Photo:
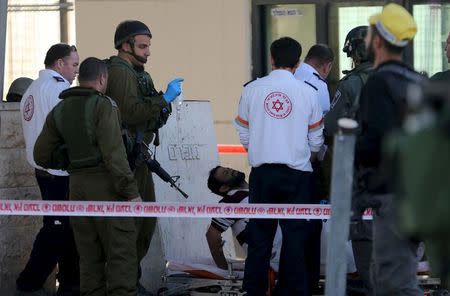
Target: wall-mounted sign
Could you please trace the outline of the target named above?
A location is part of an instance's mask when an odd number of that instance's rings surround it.
[[[277,17],[294,16],[300,16],[303,14],[298,9],[294,8],[274,8],[270,10],[273,17]]]

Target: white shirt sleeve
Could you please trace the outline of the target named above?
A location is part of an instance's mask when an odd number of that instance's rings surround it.
[[[249,105],[248,96],[247,98],[245,88],[241,96],[238,109],[238,114],[234,121],[234,125],[238,132],[240,140],[240,143],[246,148],[248,148],[249,140],[249,108],[248,103]]]
[[[321,83],[321,87],[318,88],[318,94],[320,105],[324,116],[330,109],[330,98],[329,91],[327,85],[327,84],[322,81],[318,82]]]
[[[323,120],[322,109],[317,98],[318,97],[311,96],[311,101],[312,111],[310,115],[308,126],[308,143],[310,147],[311,152],[318,152],[323,144],[324,143],[323,130]]]

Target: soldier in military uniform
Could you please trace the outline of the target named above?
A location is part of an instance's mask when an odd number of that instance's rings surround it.
[[[115,31],[114,44],[118,52],[117,56],[112,56],[109,60],[109,72],[108,87],[106,93],[117,102],[124,125],[134,141],[138,132],[144,135],[144,142],[149,143],[154,139],[158,129],[164,125],[171,111],[170,103],[181,93],[181,83],[182,79],[178,78],[170,82],[165,93],[156,91],[151,77],[144,69],[144,65],[150,55],[150,48],[152,35],[148,27],[140,21],[131,20],[120,23]],[[156,222],[156,218],[136,218],[136,224],[138,235],[137,243],[138,263],[145,256],[148,250]],[[146,165],[135,167],[134,173],[139,187],[139,191],[144,201],[155,201],[154,183]]]
[[[79,78],[80,86],[67,89],[60,94],[61,101],[48,115],[42,131],[37,140],[34,150],[34,158],[37,164],[45,168],[66,169],[70,174],[70,200],[77,201],[141,201],[136,182],[130,169],[122,139],[118,108],[115,102],[103,94],[106,88],[108,72],[106,63],[96,58],[87,58],[80,66]],[[80,285],[81,295],[135,296],[137,292],[136,284],[137,277],[136,226],[133,218],[115,217],[72,217],[71,221],[80,258]]]
[[[349,71],[344,71],[345,76],[339,83],[335,95],[331,104],[331,110],[325,115],[324,119],[325,129],[324,133],[329,150],[325,158],[324,163],[327,179],[330,180],[331,160],[331,155],[333,136],[338,130],[337,122],[339,118],[346,117],[353,117],[352,113],[356,112],[358,105],[358,97],[362,88],[367,80],[372,70],[372,64],[368,61],[368,57],[365,46],[364,39],[367,33],[368,26],[359,26],[354,28],[347,34],[344,45],[343,50],[352,60],[354,65],[353,69]],[[370,267],[372,248],[372,225],[371,221],[360,221],[351,225],[350,230],[350,236],[357,270],[367,293],[371,294]],[[357,196],[367,190],[367,186],[358,180],[359,169],[356,167],[356,176],[354,180],[354,194],[353,205],[357,200]],[[354,211],[356,206],[353,206]]]
[[[354,67],[352,70],[342,72],[347,75],[340,80],[334,97],[331,104],[331,109],[326,115],[324,119],[327,137],[329,142],[338,129],[337,124],[337,120],[342,117],[347,117],[351,115],[352,110],[354,103],[367,79],[372,69],[372,65],[368,60],[367,53],[365,48],[364,39],[367,32],[367,26],[359,26],[354,28],[347,34],[344,45],[343,50],[352,60]]]

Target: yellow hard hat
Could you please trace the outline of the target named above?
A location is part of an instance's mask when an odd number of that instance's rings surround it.
[[[385,5],[381,13],[373,15],[369,19],[369,24],[375,26],[380,34],[386,41],[395,46],[402,47],[406,46],[414,37],[417,31],[417,26],[411,14],[403,7],[394,3]]]

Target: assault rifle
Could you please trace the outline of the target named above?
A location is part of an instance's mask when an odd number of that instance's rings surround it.
[[[140,146],[142,159],[141,161],[144,161],[150,171],[154,173],[159,177],[165,182],[170,184],[171,187],[175,188],[178,192],[182,194],[183,197],[188,198],[189,196],[177,186],[176,182],[179,180],[180,176],[170,176],[167,171],[163,169],[158,161],[152,156],[148,145],[141,141],[137,139],[136,144]]]

